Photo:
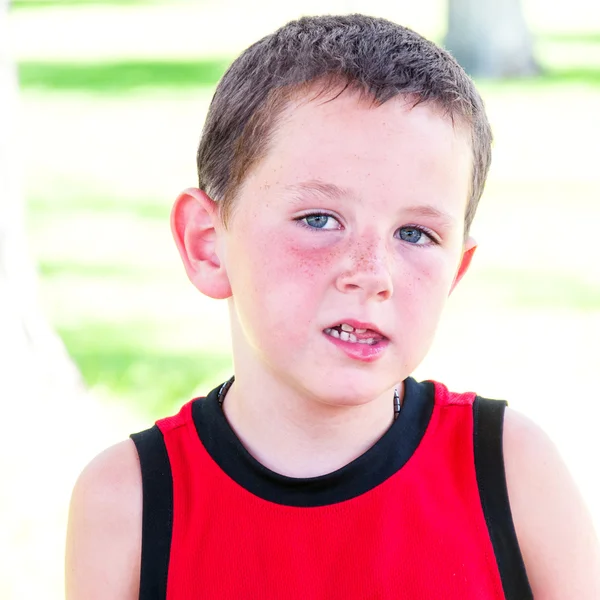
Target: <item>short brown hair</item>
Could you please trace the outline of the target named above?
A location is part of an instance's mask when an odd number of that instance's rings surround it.
[[[221,217],[226,224],[235,197],[249,170],[265,155],[278,118],[298,88],[320,81],[352,88],[369,95],[375,104],[381,104],[398,95],[413,97],[416,103],[431,102],[453,121],[457,120],[467,125],[471,132],[473,163],[470,195],[465,216],[465,236],[469,229],[484,187],[491,160],[491,131],[482,100],[469,76],[446,51],[409,29],[384,19],[355,14],[356,15],[305,17],[291,22],[247,48],[231,65],[219,83],[209,109],[197,155],[199,187],[220,204]]]

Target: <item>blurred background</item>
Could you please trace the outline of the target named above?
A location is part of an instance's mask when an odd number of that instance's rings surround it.
[[[231,371],[226,304],[205,299],[188,283],[169,233],[170,205],[180,190],[196,184],[195,153],[207,107],[217,81],[230,61],[253,41],[301,14],[362,12],[394,20],[448,46],[475,78],[484,97],[495,134],[494,165],[472,230],[480,245],[472,270],[451,298],[434,347],[416,377],[439,379],[457,391],[472,390],[489,397],[503,398],[541,424],[559,446],[596,520],[600,524],[599,443],[600,291],[600,4],[594,0],[419,0],[305,0],[301,2],[218,0],[54,0],[3,0],[0,21],[0,404],[4,421],[0,438],[0,599],[62,598],[62,558],[68,498],[78,472],[101,449],[144,427],[227,378]]]

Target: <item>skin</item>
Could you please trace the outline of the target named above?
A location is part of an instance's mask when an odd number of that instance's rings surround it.
[[[173,233],[190,280],[205,295],[229,300],[236,379],[223,404],[226,416],[242,442],[257,459],[275,471],[297,478],[332,472],[365,452],[392,424],[392,393],[423,359],[431,343],[446,299],[468,268],[475,249],[474,240],[464,241],[463,223],[471,171],[471,152],[467,130],[452,124],[429,105],[412,106],[400,97],[376,108],[347,92],[329,102],[299,101],[288,109],[266,157],[250,172],[239,194],[228,227],[222,225],[216,204],[198,189],[187,190],[177,199],[172,216]],[[536,599],[600,598],[598,549],[589,515],[554,447],[539,428],[513,410],[506,411],[504,445],[507,478],[514,521]],[[139,464],[131,441],[126,441],[100,455],[86,468],[74,490],[68,538],[67,598],[136,598],[139,573],[141,502]],[[377,360],[366,362],[351,358],[328,338],[323,329],[350,319],[373,323],[387,340]]]

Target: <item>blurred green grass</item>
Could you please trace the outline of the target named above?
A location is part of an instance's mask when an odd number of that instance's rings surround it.
[[[79,91],[88,94],[112,95],[141,89],[173,87],[195,89],[199,87],[216,85],[229,63],[229,59],[206,59],[193,61],[177,61],[135,60],[97,63],[83,62],[72,63],[66,62],[21,62],[19,66],[19,77],[21,88],[57,92],[68,92]]]
[[[150,419],[152,415],[166,414],[175,409],[175,404],[193,395],[199,383],[219,376],[224,379],[231,370],[231,362],[227,354],[205,350],[166,347],[162,340],[169,335],[164,326],[151,323],[130,321],[125,327],[121,324],[110,322],[100,322],[86,323],[84,332],[81,325],[59,327],[59,332],[70,354],[74,357],[89,386],[105,390],[105,396],[124,400],[138,412]],[[198,396],[206,391],[198,389]]]

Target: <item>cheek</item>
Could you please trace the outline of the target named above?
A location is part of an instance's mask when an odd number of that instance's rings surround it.
[[[313,330],[315,321],[319,314],[319,308],[331,279],[332,257],[325,251],[302,246],[285,236],[275,236],[267,243],[262,243],[255,248],[253,252],[257,260],[265,256],[269,257],[255,277],[254,285],[255,293],[252,303],[248,308],[253,314],[251,327],[256,346],[272,356],[277,356],[279,361],[294,360],[297,350],[306,347],[308,333]],[[251,266],[248,273],[255,272]]]
[[[303,280],[315,282],[330,277],[335,265],[339,259],[340,251],[337,247],[329,247],[325,248],[298,244],[292,240],[282,241],[282,252],[285,256],[285,260],[296,270],[297,274],[301,275]]]
[[[315,286],[330,279],[332,271],[339,257],[340,251],[331,247],[319,247],[315,244],[306,243],[305,239],[301,243],[292,235],[279,232],[270,236],[268,241],[262,240],[255,250],[257,257],[265,256],[269,257],[264,275],[269,277],[272,282],[277,282],[276,287],[284,291],[289,288],[293,289],[300,288],[306,292],[310,291]]]
[[[410,309],[410,317],[427,329],[426,325],[431,324],[433,331],[437,325],[437,319],[441,313],[448,297],[454,276],[454,263],[446,257],[431,255],[417,256],[417,260],[410,266],[410,274],[405,273],[404,280],[399,283],[398,294]]]
[[[247,322],[267,322],[273,339],[282,335],[301,337],[314,320],[317,313],[317,306],[331,280],[333,270],[339,253],[329,248],[317,248],[311,245],[298,243],[287,231],[287,235],[280,232],[258,233],[248,236],[247,240],[236,245],[235,252],[231,255],[234,279],[232,283],[234,296],[240,298],[236,303],[243,314],[242,319]],[[290,327],[290,323],[294,323],[296,327]]]
[[[408,344],[405,348],[406,368],[410,371],[414,370],[423,360],[432,344],[448,294],[449,284],[446,277],[436,269],[432,268],[421,270],[410,279],[410,284],[401,285],[396,295],[397,299],[398,331]]]

